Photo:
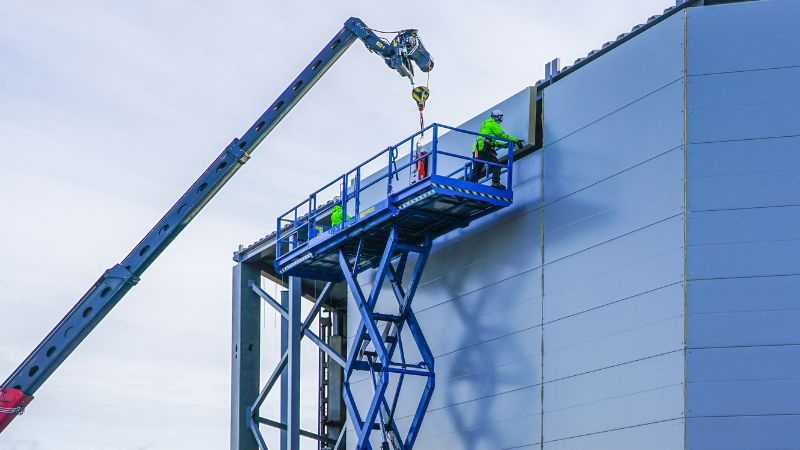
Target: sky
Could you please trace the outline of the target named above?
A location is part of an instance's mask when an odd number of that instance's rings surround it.
[[[417,28],[436,65],[431,78],[426,120],[457,125],[542,78],[545,63],[558,56],[566,65],[673,4],[671,0],[513,0],[497,1],[455,0],[402,2],[222,0],[58,1],[0,2],[0,281],[0,380],[8,376],[102,273],[121,260],[233,138],[239,137],[352,15],[377,29]],[[419,120],[407,83],[357,42],[257,149],[253,157],[149,269],[136,286],[36,394],[36,400],[0,437],[0,450],[128,450],[221,449],[229,446],[231,257],[234,250],[274,231],[276,217],[314,190],[380,150],[414,132]],[[262,315],[266,374],[277,354],[277,320],[271,311]],[[303,399],[305,423],[314,428],[313,366]],[[303,348],[312,366],[316,356],[311,346]]]

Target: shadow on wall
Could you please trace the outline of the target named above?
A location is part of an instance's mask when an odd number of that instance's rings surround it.
[[[454,310],[458,315],[452,319],[468,325],[459,340],[459,348],[464,348],[458,364],[452,366],[446,376],[448,381],[444,394],[446,405],[455,405],[461,398],[469,396],[472,392],[495,392],[502,391],[504,387],[512,385],[514,379],[519,379],[523,374],[504,371],[497,363],[503,355],[492,352],[482,352],[470,346],[476,341],[481,342],[485,341],[487,336],[493,336],[502,331],[500,325],[490,325],[482,323],[481,319],[491,299],[488,294],[473,306],[464,305],[460,302],[454,302]],[[500,441],[499,429],[491,425],[492,419],[496,415],[493,408],[494,396],[490,396],[483,401],[481,407],[473,409],[449,408],[449,417],[457,434],[465,450],[476,450],[484,444],[492,444]],[[519,350],[512,347],[503,346],[503,351],[510,353]]]
[[[446,306],[449,314],[447,320],[453,322],[449,327],[459,334],[453,348],[458,349],[457,363],[449,365],[445,373],[439,373],[442,404],[447,405],[446,412],[458,441],[458,448],[469,450],[493,448],[503,441],[504,430],[499,424],[510,412],[499,409],[506,406],[499,402],[496,394],[517,389],[528,380],[540,380],[540,374],[527,372],[524,364],[515,363],[528,352],[518,345],[519,340],[506,339],[503,345],[482,345],[519,331],[497,315],[498,310],[509,310],[510,305],[506,302],[499,307],[495,289],[490,286],[483,288],[475,295],[463,295],[463,277],[446,276],[441,279],[442,287],[448,298],[456,298]],[[507,258],[493,258],[490,264],[507,266],[492,268],[503,273],[512,273],[518,269]],[[474,266],[468,271],[480,271],[480,261]],[[517,224],[524,227],[524,221],[516,220],[507,225]],[[523,231],[509,229],[511,235],[517,234]],[[531,325],[538,323],[538,318],[531,318]],[[521,416],[528,412],[518,411]]]
[[[445,276],[440,279],[445,298],[456,298],[446,306],[453,333],[460,333],[453,348],[458,349],[457,363],[443,368],[446,372],[437,372],[442,403],[457,439],[458,445],[453,447],[469,450],[496,448],[520,437],[518,432],[509,433],[505,421],[539,414],[540,392],[538,388],[522,389],[540,384],[541,376],[539,363],[520,363],[519,359],[531,354],[532,347],[539,353],[540,341],[525,343],[517,339],[503,339],[502,345],[482,345],[520,331],[520,322],[524,320],[533,328],[542,326],[542,319],[538,312],[528,318],[503,318],[503,313],[515,311],[511,307],[542,292],[522,292],[527,282],[521,282],[511,294],[516,300],[498,297],[498,290],[489,285],[472,295],[470,301],[464,301],[464,279],[468,276],[483,278],[482,270],[494,274],[486,277],[489,283],[496,283],[497,274],[507,277],[520,273],[518,253],[526,250],[507,245],[496,257],[485,259],[462,239],[456,239],[436,248],[437,253],[449,247],[464,246],[459,256],[466,256],[472,265],[463,271],[474,275]],[[541,234],[541,223],[537,214],[535,219],[520,219],[520,215],[531,214],[531,202],[542,208],[543,199],[539,194],[542,183],[542,173],[522,175],[521,170],[533,170],[534,164],[521,164],[514,182],[515,198],[522,203],[499,213],[503,217],[493,217],[468,228],[469,239],[501,240],[525,237],[532,233]],[[609,221],[613,221],[612,199],[587,202],[575,196],[563,195],[549,196],[558,201],[561,228],[591,219],[593,228],[604,228]],[[547,182],[554,180],[568,162],[558,155],[549,155],[547,169],[551,175]],[[546,242],[559,248],[567,247],[576,237],[567,232],[550,234]],[[538,261],[527,267],[540,267],[541,259],[537,243],[530,256]],[[532,410],[508,411],[509,405],[529,404]],[[569,191],[566,183],[554,181],[553,192]],[[528,436],[539,434],[530,429]],[[518,397],[512,400],[502,393]],[[536,291],[542,287],[537,283]],[[436,343],[432,342],[434,353]]]

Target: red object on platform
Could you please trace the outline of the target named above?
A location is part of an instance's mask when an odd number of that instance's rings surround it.
[[[427,158],[417,160],[417,168],[418,180],[424,179],[427,175]],[[416,157],[421,158],[427,155],[427,151],[420,151]]]
[[[29,396],[23,393],[21,390],[12,388],[0,388],[0,411],[25,407],[33,400],[33,396]],[[20,412],[0,412],[0,431],[1,433]]]

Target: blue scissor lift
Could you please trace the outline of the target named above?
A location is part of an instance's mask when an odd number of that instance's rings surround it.
[[[441,148],[458,139],[442,139],[441,130],[478,136],[479,134],[434,123],[396,145],[389,147],[317,191],[278,219],[275,270],[280,275],[334,282],[345,281],[358,309],[360,322],[346,360],[343,397],[358,438],[357,450],[371,449],[369,437],[373,430],[380,430],[383,440],[382,448],[394,447],[407,450],[412,448],[433,392],[435,381],[434,360],[411,306],[434,239],[453,230],[466,227],[474,220],[510,205],[513,201],[512,182],[514,142],[498,139],[508,143],[508,154],[499,164],[507,189],[498,189],[488,185],[488,170],[475,181],[470,181],[474,159],[470,154],[471,148]],[[405,376],[426,376],[427,382],[407,433],[403,438],[395,422],[395,412]],[[351,390],[350,381],[356,371],[368,373],[373,386],[373,398],[366,409],[359,409]],[[382,285],[388,280],[397,303],[397,314],[378,313]],[[423,361],[412,363],[407,361],[401,333],[405,327],[409,332]],[[371,291],[365,295],[356,279],[358,274],[371,269],[375,271]],[[342,223],[331,226],[330,215],[336,205],[342,208]],[[375,174],[363,174],[383,158],[387,163]],[[318,198],[330,194],[332,189],[337,194],[332,201],[318,206]],[[406,266],[412,253],[417,256],[405,283]],[[426,146],[417,145],[429,129],[433,140]],[[391,398],[386,398],[391,374],[395,389]]]

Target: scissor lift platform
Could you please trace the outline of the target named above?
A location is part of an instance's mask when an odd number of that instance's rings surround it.
[[[411,307],[434,239],[513,203],[512,189],[488,186],[488,177],[474,171],[490,173],[486,164],[497,166],[504,182],[511,187],[514,143],[506,140],[508,155],[502,163],[481,162],[470,156],[472,132],[435,124],[386,149],[312,194],[278,219],[275,267],[277,274],[326,281],[329,285],[344,280],[361,319],[346,359],[334,354],[344,367],[343,397],[357,438],[356,450],[373,450],[370,436],[373,430],[381,430],[380,449],[412,450],[435,387],[434,357]],[[403,433],[394,420],[405,376],[426,378],[426,382],[407,432]],[[350,384],[355,372],[368,372],[372,384],[373,395],[368,407],[359,406]],[[376,309],[384,282],[390,283],[398,314],[379,313]],[[371,291],[366,296],[357,280],[358,273],[375,268]],[[404,346],[414,345],[422,360],[414,364],[407,361]],[[433,140],[429,145],[419,145],[419,139],[432,127]],[[376,161],[381,170],[361,178]],[[317,199],[329,196],[335,198],[320,207]],[[407,143],[410,150],[402,157],[397,156]],[[440,139],[439,128],[452,130]],[[394,386],[394,395],[386,396],[389,385]],[[332,221],[334,209],[342,221]],[[417,256],[412,262],[408,256],[413,253]]]
[[[446,140],[438,139],[441,127],[456,133],[477,134],[433,123],[433,140],[422,154],[415,146],[421,132],[381,152],[311,195],[308,199],[278,218],[278,228],[275,267],[277,274],[334,282],[343,281],[339,260],[339,250],[356,262],[355,273],[378,266],[391,229],[395,229],[399,241],[412,245],[420,244],[428,237],[434,239],[456,229],[466,227],[474,220],[512,204],[513,191],[489,186],[488,171],[475,181],[470,181],[474,159],[469,155],[470,147],[451,152],[441,149]],[[361,173],[364,166],[385,156],[388,163],[383,170],[362,180]],[[508,141],[510,148],[507,160],[499,164],[504,181],[510,187],[513,163],[513,142]],[[353,217],[336,226],[329,226],[330,211],[337,205],[343,209],[343,217],[348,217],[348,209],[355,212]],[[337,199],[317,208],[317,196],[335,185]],[[409,143],[412,150],[402,158],[398,158],[399,148]],[[385,193],[382,197],[364,195],[369,191]],[[377,202],[362,207],[366,196]]]

